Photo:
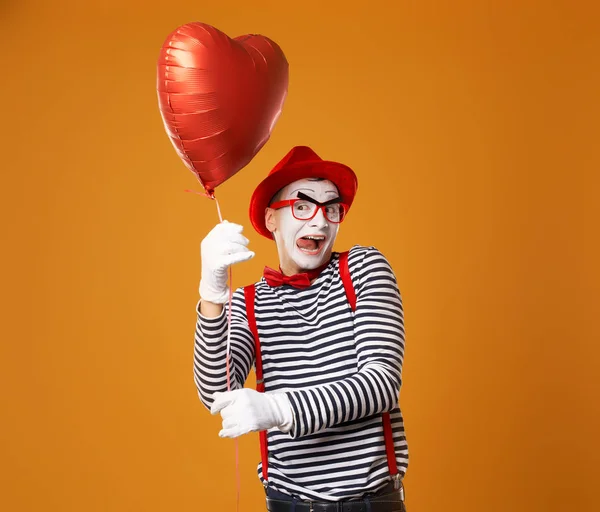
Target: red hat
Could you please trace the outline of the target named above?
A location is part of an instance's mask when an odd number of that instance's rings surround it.
[[[256,231],[267,238],[272,239],[272,235],[265,225],[265,211],[274,195],[284,187],[298,180],[313,177],[326,179],[335,184],[337,188],[343,203],[350,207],[357,191],[358,183],[355,173],[348,167],[340,163],[322,160],[311,148],[304,146],[296,146],[273,168],[267,177],[256,188],[251,198],[249,213],[251,222]]]

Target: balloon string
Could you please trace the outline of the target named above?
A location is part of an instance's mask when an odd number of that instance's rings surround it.
[[[231,328],[232,299],[233,295],[233,290],[232,269],[230,265],[229,270],[229,288],[228,307],[227,330],[226,366],[227,390],[231,392],[231,374],[230,370],[231,348],[230,340]],[[236,511],[239,512],[240,492],[241,486],[239,464],[239,450],[238,439],[234,438],[235,450],[236,485]],[[216,204],[218,216],[221,223],[223,222],[221,211],[218,200],[213,193],[209,194],[186,189],[185,192],[193,193],[207,197],[214,200]]]

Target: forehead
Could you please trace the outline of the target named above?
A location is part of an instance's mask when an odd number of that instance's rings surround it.
[[[317,180],[308,178],[295,181],[285,187],[282,192],[283,199],[289,199],[297,197],[297,192],[300,191],[317,198],[325,196],[330,197],[335,197],[339,195],[338,189],[331,181],[325,180]]]

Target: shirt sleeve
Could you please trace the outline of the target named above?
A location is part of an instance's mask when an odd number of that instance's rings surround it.
[[[226,304],[220,316],[213,318],[204,317],[200,312],[200,302],[197,303],[197,318],[194,345],[194,379],[200,400],[209,411],[213,401],[213,393],[227,391],[227,371],[226,362],[227,344],[228,304]],[[234,294],[232,299],[230,343],[231,345],[230,370],[231,390],[243,388],[254,360],[254,344],[253,337],[247,322],[243,289],[239,288]]]
[[[391,411],[397,407],[401,383],[401,376],[405,343],[404,321],[402,300],[395,276],[386,258],[373,246],[362,252],[362,260],[352,262],[352,250],[349,256],[349,264],[357,300],[354,321],[354,332],[358,361],[358,371],[350,377],[326,384],[286,392],[290,400],[294,416],[294,426],[290,434],[295,439],[348,422]]]

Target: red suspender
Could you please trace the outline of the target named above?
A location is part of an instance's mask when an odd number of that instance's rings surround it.
[[[391,422],[389,413],[382,413],[383,430],[388,464],[390,474],[393,476],[398,474]],[[348,301],[353,312],[356,308],[356,297],[348,265],[348,251],[339,254],[339,270]]]
[[[251,285],[244,288],[246,310],[249,327],[253,335],[255,344],[255,354],[256,388],[258,392],[264,392],[264,385],[260,344],[255,315],[255,286]],[[394,476],[398,474],[390,416],[387,412],[382,414],[383,430],[388,464],[390,475]],[[349,304],[353,312],[356,308],[356,296],[349,270],[348,263],[348,251],[339,254],[339,271]],[[262,472],[264,480],[267,481],[268,477],[268,451],[266,431],[259,431],[262,466]]]
[[[339,270],[343,285],[346,293],[347,299],[353,312],[355,311],[356,307],[356,296],[350,274],[348,264],[348,251],[339,254]]]
[[[255,285],[249,285],[244,288],[244,292],[247,316],[249,327],[253,335],[255,344],[255,359],[256,389],[259,392],[264,392],[265,390],[262,367],[262,361],[260,344],[255,315]],[[262,474],[265,481],[268,479],[268,456],[267,431],[260,431],[259,433],[262,468]]]

